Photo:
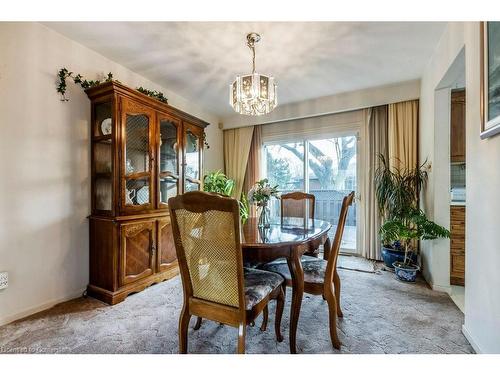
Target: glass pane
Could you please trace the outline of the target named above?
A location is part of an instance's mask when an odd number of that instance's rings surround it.
[[[112,170],[112,144],[110,139],[102,141],[96,142],[94,144],[94,166],[96,174],[110,174]]]
[[[145,172],[149,171],[149,120],[147,116],[143,115],[127,115],[126,120],[126,138],[125,161],[125,166],[126,174]]]
[[[186,181],[185,186],[185,192],[194,191],[200,190],[200,188],[199,184]]]
[[[200,179],[200,175],[199,146],[199,138],[195,135],[189,131],[188,131],[186,135],[186,150],[185,148],[186,156],[186,166],[185,175],[198,180]],[[188,191],[187,188],[188,182],[186,182],[186,191]]]
[[[105,178],[107,177],[96,177],[94,190],[95,192],[95,210],[111,210],[112,202],[112,182],[111,177]]]
[[[105,103],[100,103],[95,105],[95,113],[94,136],[110,135],[112,131],[112,105],[110,101]]]
[[[164,203],[168,203],[168,199],[177,195],[178,193],[178,189],[177,184],[178,180],[172,177],[163,177],[165,178],[160,178],[160,202]]]
[[[266,165],[266,171],[264,175],[269,179],[269,183],[273,186],[278,184],[278,189],[281,193],[285,193],[293,191],[304,191],[304,142],[285,142],[278,144],[269,144],[264,146]],[[280,204],[278,200],[272,199],[270,203],[271,216],[280,216]]]
[[[487,69],[488,79],[488,112],[487,121],[492,120],[500,116],[500,103],[499,96],[500,90],[498,78],[500,62],[500,43],[498,43],[500,36],[500,22],[488,22],[487,25],[488,41],[492,41],[488,43],[488,65]]]
[[[128,179],[126,182],[125,201],[127,205],[141,205],[150,203],[149,188],[149,179]]]
[[[178,173],[177,166],[178,162],[177,160],[178,156],[177,149],[178,151],[177,138],[177,129],[176,125],[172,122],[168,120],[160,120],[160,172],[168,171],[173,173],[177,175]]]
[[[333,226],[330,236],[334,235],[339,216],[343,198],[351,192],[357,190],[357,170],[356,166],[357,158],[357,139],[355,135],[309,141],[309,171],[308,175],[309,183],[309,192],[315,195],[316,202],[315,213],[316,219],[324,220],[330,222]],[[341,245],[343,251],[356,251],[356,202],[349,210]]]

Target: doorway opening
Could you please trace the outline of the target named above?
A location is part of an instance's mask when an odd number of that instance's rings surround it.
[[[465,261],[466,257],[465,236],[466,189],[465,180],[466,159],[465,148],[465,100],[466,96],[465,63],[465,47],[463,47],[435,89],[434,102],[434,154],[432,178],[434,187],[431,198],[433,209],[433,219],[451,230],[451,240],[438,241],[423,250],[424,267],[423,272],[425,278],[431,285],[433,289],[447,292],[458,307],[464,312],[465,290]]]

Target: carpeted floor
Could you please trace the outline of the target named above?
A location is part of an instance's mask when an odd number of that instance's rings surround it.
[[[343,345],[340,352],[332,348],[328,332],[327,303],[319,296],[304,296],[299,323],[297,344],[299,353],[473,353],[472,349],[461,332],[463,315],[446,294],[432,291],[423,281],[413,284],[407,284],[397,281],[392,273],[383,271],[372,273],[341,269],[343,318],[338,323],[339,335]],[[177,327],[182,298],[180,279],[176,278],[151,287],[140,293],[130,296],[122,303],[115,306],[108,306],[92,298],[81,298],[58,305],[48,310],[0,328],[0,353],[178,353]],[[189,353],[235,353],[237,329],[205,320],[200,331],[189,330]],[[287,290],[287,300],[282,325],[285,340],[281,343],[276,342],[274,334],[274,302],[270,308],[270,324],[266,333],[259,330],[261,318],[256,321],[256,325],[247,329],[247,353],[289,353],[288,332],[291,290]],[[195,321],[193,317],[191,327]]]

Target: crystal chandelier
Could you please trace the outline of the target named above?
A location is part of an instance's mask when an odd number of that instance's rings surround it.
[[[252,64],[252,73],[247,75],[237,76],[235,80],[230,86],[230,104],[237,113],[253,116],[257,116],[266,114],[272,111],[277,106],[277,86],[274,81],[274,78],[263,74],[256,73],[255,68],[255,45],[260,39],[260,35],[256,33],[251,33],[247,35],[247,46],[251,49],[253,57]]]

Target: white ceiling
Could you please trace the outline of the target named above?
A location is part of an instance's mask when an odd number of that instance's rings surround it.
[[[228,89],[235,75],[251,71],[251,54],[246,44],[246,33],[254,31],[260,33],[262,37],[256,48],[256,64],[258,72],[273,75],[278,83],[278,99],[281,104],[420,78],[424,68],[431,56],[445,27],[445,23],[418,22],[202,22],[53,22],[44,24],[94,50],[114,61],[198,104],[222,117],[233,114],[228,102]]]

